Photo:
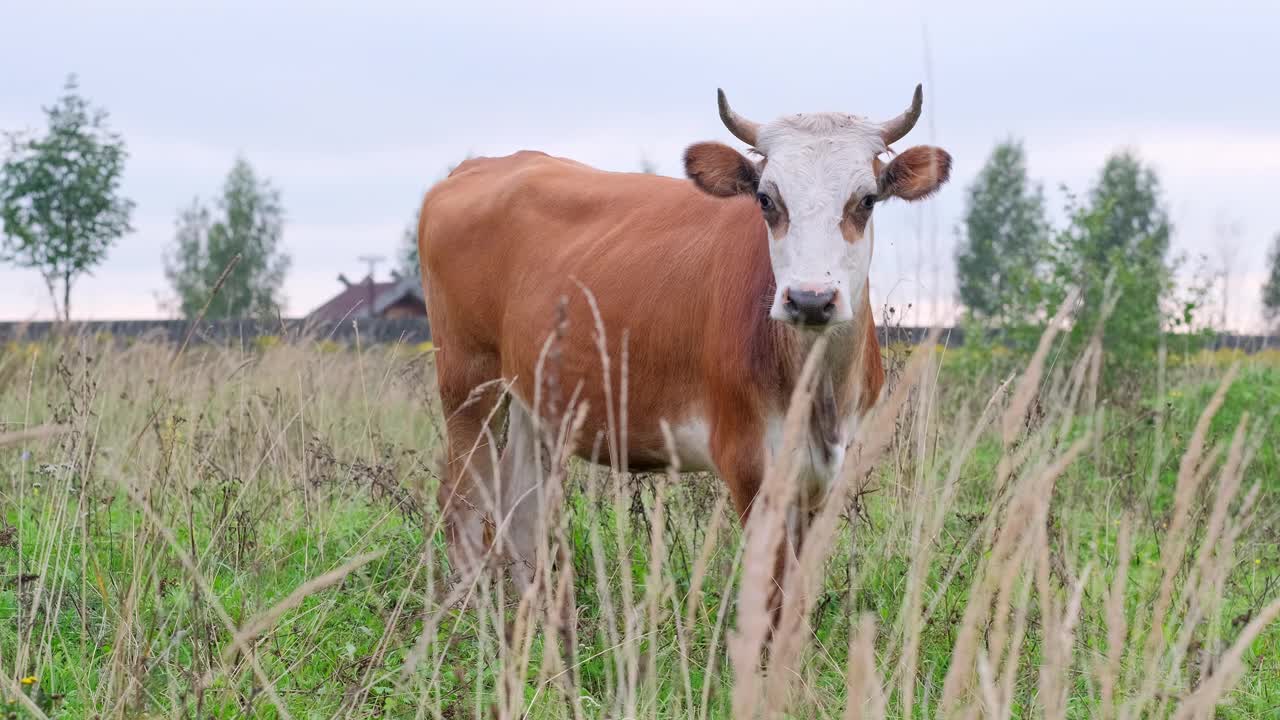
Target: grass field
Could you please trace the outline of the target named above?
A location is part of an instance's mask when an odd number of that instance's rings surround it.
[[[247,347],[193,346],[176,359],[170,346],[83,339],[5,346],[0,356],[0,690],[8,716],[95,717],[846,717],[1280,717],[1280,631],[1269,623],[1280,610],[1280,364],[1275,357],[1170,357],[1160,392],[1121,400],[1093,392],[1094,355],[1069,363],[1051,347],[1041,363],[970,350],[890,352],[895,383],[866,436],[862,459],[824,511],[793,571],[781,628],[765,653],[765,591],[778,526],[765,511],[745,535],[731,515],[714,476],[625,476],[576,464],[546,482],[565,495],[564,512],[550,518],[543,592],[521,599],[503,582],[455,577],[447,564],[435,501],[441,430],[429,349],[385,346],[351,350],[315,344],[250,343]],[[771,499],[786,493],[786,468],[774,468],[764,493]]]

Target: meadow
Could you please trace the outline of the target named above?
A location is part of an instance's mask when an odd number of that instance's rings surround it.
[[[1052,336],[1030,358],[984,348],[887,347],[892,383],[788,576],[787,601],[771,643],[765,606],[779,513],[760,511],[744,533],[713,475],[631,475],[574,462],[544,478],[564,509],[547,518],[540,591],[522,598],[494,571],[466,579],[448,567],[435,499],[442,431],[429,345],[342,346],[314,341],[173,345],[75,337],[4,346],[0,353],[0,709],[4,717],[585,718],[933,718],[1280,718],[1280,499],[1280,355],[1168,354],[1151,389],[1114,392],[1099,383],[1100,344],[1070,358]],[[788,467],[774,467],[766,481],[766,497],[786,500]]]

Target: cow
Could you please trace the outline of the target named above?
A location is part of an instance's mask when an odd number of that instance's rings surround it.
[[[535,151],[466,160],[426,194],[420,211],[419,250],[446,433],[445,464],[439,495],[451,561],[458,571],[477,567],[498,529],[518,586],[530,584],[544,499],[535,452],[544,422],[561,422],[539,378],[553,375],[562,396],[585,403],[577,456],[634,471],[662,470],[674,461],[681,471],[714,471],[726,484],[738,516],[745,524],[765,472],[766,460],[781,449],[783,419],[806,353],[820,334],[828,337],[797,496],[801,506],[816,507],[836,474],[856,427],[880,395],[884,375],[868,289],[874,236],[868,231],[875,206],[895,198],[912,202],[932,195],[949,178],[951,158],[942,148],[916,145],[894,155],[889,146],[909,133],[921,114],[922,90],[917,85],[909,109],[885,123],[843,113],[794,114],[761,124],[737,114],[718,90],[719,115],[728,131],[752,149],[750,157],[720,142],[689,145],[683,157],[687,180],[639,173],[609,172]],[[493,438],[505,411],[506,443],[499,454]],[[546,361],[553,344],[555,371]]]

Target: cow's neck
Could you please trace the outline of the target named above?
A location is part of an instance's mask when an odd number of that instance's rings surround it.
[[[766,383],[771,392],[771,411],[785,411],[806,358],[816,339],[815,333],[800,332],[784,323],[769,319],[768,310],[777,289],[768,251],[768,234],[764,223],[755,204],[741,203],[733,206],[732,220],[747,230],[736,232],[725,232],[720,236],[733,243],[719,255],[725,286],[715,297],[741,297],[739,287],[744,284],[749,290],[745,296],[758,299],[756,303],[745,305],[736,302],[723,306],[716,319],[734,331],[725,337],[746,338],[747,358],[753,377]],[[828,333],[828,342],[820,368],[819,399],[826,398],[815,415],[814,424],[825,436],[833,426],[838,432],[840,420],[863,414],[878,397],[884,379],[868,290],[864,287],[861,302],[854,302],[854,320],[838,330]],[[754,233],[754,242],[741,244],[741,232]],[[739,339],[732,349],[724,347],[730,353],[742,345]],[[833,415],[836,423],[826,422]]]
[[[856,313],[853,322],[826,334],[827,346],[819,362],[813,406],[810,417],[810,439],[813,447],[825,450],[849,441],[844,432],[852,426],[851,419],[861,415],[877,398],[883,377],[880,368],[878,347],[869,347],[875,337],[870,303],[855,304]],[[793,390],[805,361],[817,340],[817,335],[786,328],[784,332],[791,336],[783,341],[791,347],[792,369],[787,391]]]

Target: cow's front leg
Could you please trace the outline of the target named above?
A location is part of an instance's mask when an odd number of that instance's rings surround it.
[[[745,527],[757,498],[764,476],[763,453],[759,443],[749,441],[735,433],[731,437],[726,433],[716,433],[712,440],[712,459],[722,479],[726,484],[741,524]]]
[[[759,495],[766,470],[763,446],[760,439],[762,433],[751,433],[738,426],[727,432],[721,426],[712,436],[712,458],[722,479],[726,484],[744,530],[753,514],[758,514],[765,499]],[[777,626],[782,608],[785,573],[789,555],[795,550],[784,536],[777,546],[772,569],[772,582],[767,604],[772,628]],[[783,509],[783,531],[788,526],[787,509]],[[754,558],[748,558],[746,562],[754,562]]]

